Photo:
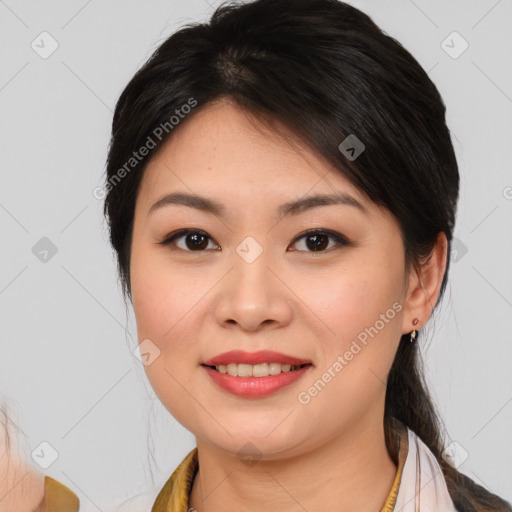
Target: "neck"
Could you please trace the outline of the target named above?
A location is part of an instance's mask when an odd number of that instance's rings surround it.
[[[262,459],[251,466],[209,444],[197,441],[199,469],[193,484],[190,497],[190,506],[198,512],[211,512],[225,509],[228,502],[231,510],[276,512],[284,510],[318,510],[342,512],[375,512],[381,510],[392,487],[397,469],[386,448],[382,421],[372,419],[363,425],[359,424],[311,451],[292,458],[267,461]]]

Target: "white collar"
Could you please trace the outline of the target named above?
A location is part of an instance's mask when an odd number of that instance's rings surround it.
[[[442,470],[436,458],[432,452],[413,430],[407,427],[408,437],[408,448],[407,457],[402,472],[399,488],[395,505],[394,512],[458,512],[450,496]]]

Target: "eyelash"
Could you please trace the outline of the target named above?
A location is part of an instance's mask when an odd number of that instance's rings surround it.
[[[309,236],[316,235],[324,235],[329,237],[342,246],[350,246],[354,244],[345,236],[334,231],[323,229],[313,229],[305,232],[295,238],[292,244],[296,243],[300,240]],[[202,235],[212,240],[210,236],[204,231],[193,229],[182,229],[168,235],[164,240],[156,243],[163,246],[169,246],[176,240],[190,234],[197,234]],[[331,248],[318,251],[301,250],[296,252],[308,252],[312,254],[329,252],[334,248]],[[175,249],[191,253],[198,252],[196,253],[205,252],[206,249],[194,251],[186,249],[176,248]]]

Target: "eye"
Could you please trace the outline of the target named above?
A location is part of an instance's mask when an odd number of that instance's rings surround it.
[[[165,239],[157,244],[167,246],[174,242],[183,238],[185,239],[185,247],[178,247],[179,249],[191,252],[206,250],[208,244],[204,242],[210,238],[205,232],[198,230],[182,229],[170,235]]]
[[[211,240],[208,234],[201,230],[183,229],[172,233],[157,245],[167,246],[174,243],[178,249],[190,252],[200,252],[208,248],[208,240]],[[304,239],[306,249],[312,249],[300,252],[325,252],[326,248],[331,249],[333,245],[329,246],[329,239],[334,241],[334,245],[338,244],[344,246],[348,246],[353,244],[345,236],[333,231],[315,229],[302,234],[294,240],[294,244]],[[184,238],[184,246],[179,246],[176,242]]]
[[[333,247],[329,245],[329,239],[334,240],[334,242],[343,246],[348,246],[352,244],[345,236],[333,231],[327,230],[317,230],[308,231],[295,239],[294,243],[303,239],[305,247],[313,250],[305,252],[324,252],[327,247],[330,249]]]

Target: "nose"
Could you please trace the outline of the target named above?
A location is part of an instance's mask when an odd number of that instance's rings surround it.
[[[215,315],[217,323],[225,328],[238,328],[248,331],[258,331],[265,328],[272,329],[285,326],[291,321],[293,314],[293,294],[286,285],[276,265],[272,265],[263,254],[250,263],[237,255],[234,258],[233,266],[217,288]]]

